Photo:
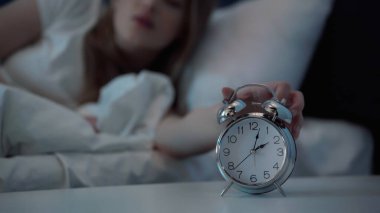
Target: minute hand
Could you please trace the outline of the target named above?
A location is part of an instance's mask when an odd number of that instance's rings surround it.
[[[259,127],[259,129],[255,139],[253,150],[255,150],[257,141],[259,137],[260,129]]]

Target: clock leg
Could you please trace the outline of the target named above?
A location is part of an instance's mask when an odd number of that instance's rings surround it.
[[[283,197],[286,197],[286,195],[284,191],[280,185],[279,185],[275,182],[274,184],[279,191]]]
[[[222,192],[220,195],[222,198],[224,194],[228,191],[231,186],[232,186],[233,183],[232,180]]]

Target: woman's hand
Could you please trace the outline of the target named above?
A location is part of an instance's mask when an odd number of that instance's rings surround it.
[[[193,110],[183,117],[172,113],[168,114],[161,122],[157,128],[157,133],[154,145],[155,149],[174,157],[181,158],[205,152],[215,148],[217,138],[223,128],[222,126],[217,123],[216,117],[218,110],[224,105],[220,103],[211,107]],[[291,124],[289,127],[294,137],[298,139],[303,118],[302,112],[304,105],[304,99],[302,93],[296,90],[292,90],[289,84],[284,82],[272,82],[264,84],[275,91],[276,97],[280,100],[286,101],[285,105],[289,108],[293,115],[293,119]],[[225,99],[227,99],[233,94],[234,90],[226,87],[222,89],[222,93]],[[237,98],[242,99],[249,99],[252,94],[253,89],[248,92],[237,93]],[[266,96],[263,94],[255,94],[260,95]]]
[[[276,81],[263,84],[271,88],[275,93],[277,99],[284,103],[287,108],[292,112],[293,118],[289,128],[291,132],[296,140],[299,136],[302,125],[303,120],[303,116],[302,112],[304,107],[304,99],[303,95],[300,91],[294,90],[291,87],[288,83],[280,81]],[[238,93],[236,98],[243,99],[250,98],[252,90],[244,90]],[[233,94],[234,90],[231,88],[226,87],[222,89],[222,93],[225,99],[227,99]],[[260,95],[259,93],[255,95]]]
[[[100,131],[97,126],[97,118],[95,116],[87,115],[83,115],[85,120],[90,124],[95,132],[95,133],[99,133]]]

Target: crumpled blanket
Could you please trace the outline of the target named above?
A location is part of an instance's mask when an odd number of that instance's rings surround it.
[[[167,111],[173,101],[174,93],[169,80],[164,76],[145,71],[138,75],[130,74],[119,77],[102,88],[100,102],[84,106],[80,109],[89,111],[99,119],[100,134],[94,134],[92,127],[78,112],[72,111],[43,98],[35,96],[17,89],[2,87],[3,92],[2,101],[2,144],[0,152],[2,156],[9,156],[31,154],[41,154],[59,152],[105,152],[136,149],[147,149],[151,147],[155,129],[160,119]]]
[[[95,115],[98,119],[99,134],[95,133],[92,127],[79,112],[73,111],[55,103],[22,90],[1,85],[0,90],[0,191],[9,191],[94,186],[115,185],[134,183],[145,183],[181,180],[189,173],[188,177],[194,179],[190,173],[191,168],[181,167],[179,162],[154,151],[152,146],[157,124],[171,106],[174,96],[174,91],[168,78],[162,75],[147,71],[143,71],[138,74],[129,74],[118,77],[102,89],[99,102],[81,106],[80,111]],[[202,166],[195,162],[194,167]]]

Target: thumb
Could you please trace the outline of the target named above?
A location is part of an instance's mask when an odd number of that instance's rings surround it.
[[[234,93],[234,89],[233,89],[229,87],[223,87],[222,90],[222,94],[224,99],[226,100],[230,99],[230,98],[233,94]]]

